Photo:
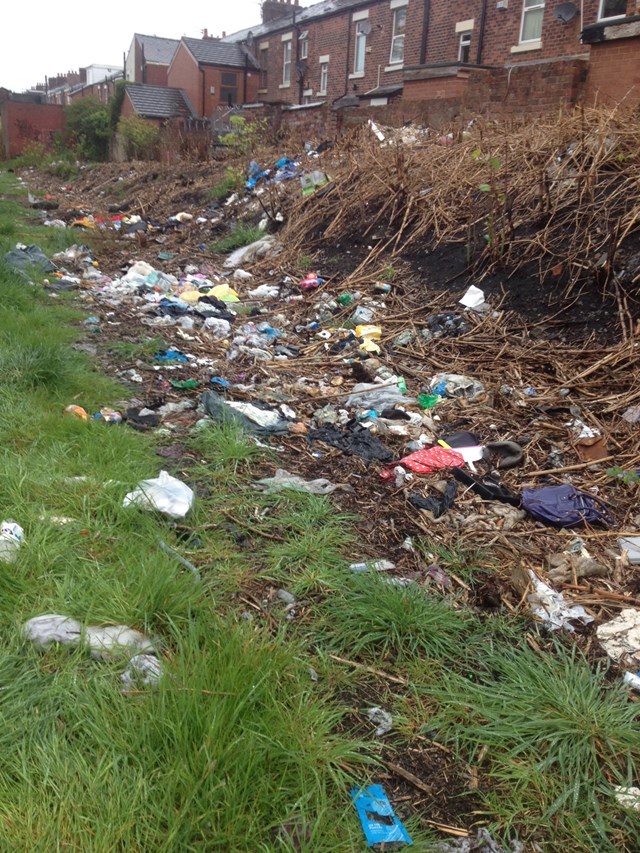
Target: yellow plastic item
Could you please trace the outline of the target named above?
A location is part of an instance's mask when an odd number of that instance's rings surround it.
[[[204,295],[200,291],[195,288],[189,288],[182,291],[178,291],[176,295],[180,299],[188,303],[194,303],[198,302],[200,298]]]
[[[368,352],[377,353],[381,352],[380,348],[375,341],[380,340],[382,336],[382,330],[380,326],[370,325],[358,325],[355,330],[357,336],[363,339],[363,342],[358,349]]]
[[[208,295],[212,296],[224,302],[240,302],[237,292],[231,288],[228,284],[220,284],[211,290]]]

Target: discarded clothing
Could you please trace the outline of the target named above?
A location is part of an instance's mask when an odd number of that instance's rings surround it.
[[[415,473],[431,474],[443,469],[448,469],[457,468],[464,465],[464,458],[458,451],[439,447],[433,447],[415,452],[401,459],[399,463]]]
[[[416,493],[410,494],[408,499],[410,504],[418,509],[430,511],[435,519],[440,518],[444,513],[450,509],[454,502],[457,491],[457,483],[454,481],[446,483],[444,491],[440,498],[430,496],[424,497]]]
[[[341,431],[331,426],[310,430],[307,437],[310,442],[321,441],[340,450],[347,455],[354,455],[367,461],[374,461],[389,462],[393,457],[392,452],[381,443],[369,430],[354,422],[350,422],[345,431]]]

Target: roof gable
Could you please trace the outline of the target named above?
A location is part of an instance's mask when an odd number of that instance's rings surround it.
[[[254,68],[258,67],[255,60],[239,43],[226,43],[218,39],[198,39],[183,37],[182,41],[199,64],[243,68],[247,67]]]
[[[143,50],[145,62],[157,64],[169,65],[178,46],[180,40],[146,35],[136,33],[134,37]]]
[[[172,118],[176,117],[195,118],[196,113],[185,91],[181,89],[156,86],[145,84],[127,84],[125,90],[137,114],[143,117],[152,118]]]

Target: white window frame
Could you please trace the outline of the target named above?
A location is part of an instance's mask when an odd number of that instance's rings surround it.
[[[329,62],[327,58],[327,61],[320,63],[320,75],[318,95],[326,95],[328,88],[328,82]]]
[[[459,51],[458,58],[458,62],[465,62],[462,58],[463,47],[469,47],[469,58],[466,63],[470,63],[471,58],[470,51],[472,36],[472,31],[460,32]]]
[[[356,22],[355,31],[354,62],[354,66],[353,75],[364,76],[365,72],[366,58],[366,51],[367,33],[362,31],[361,28],[364,24],[366,19],[363,19]],[[359,51],[360,44],[362,45],[361,54],[361,67],[358,67]]]
[[[599,4],[598,13],[598,21],[619,19],[625,17],[626,17],[626,8],[624,13],[620,14],[604,16],[603,13],[606,0],[600,0]]]
[[[540,36],[530,39],[523,39],[525,21],[527,13],[542,11],[542,18],[544,18],[545,0],[523,0],[520,34],[519,44],[535,44],[541,42],[542,26],[541,27]],[[532,2],[533,5],[527,6],[527,2]]]
[[[299,40],[299,56],[300,60],[304,60],[308,59],[308,30],[307,32],[302,33]]]
[[[393,10],[392,35],[391,41],[389,65],[392,66],[402,66],[404,62],[404,52],[405,38],[407,19],[407,6],[399,7]],[[398,14],[403,14],[405,19],[404,22],[404,32],[400,34],[396,34],[397,18]],[[402,48],[402,58],[394,60],[394,48],[396,40],[401,40]]]
[[[291,40],[283,41],[283,67],[281,88],[288,88],[291,83],[291,70],[292,48],[292,44]]]

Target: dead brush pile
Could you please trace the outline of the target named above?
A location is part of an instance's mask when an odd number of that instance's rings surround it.
[[[582,109],[572,115],[514,125],[478,121],[449,145],[433,136],[409,145],[402,141],[402,134],[391,131],[381,143],[367,126],[339,150],[335,163],[325,165],[335,179],[333,191],[297,202],[289,214],[283,237],[285,246],[312,248],[326,241],[352,239],[374,245],[366,264],[388,253],[395,255],[431,250],[443,243],[465,243],[469,266],[481,277],[502,268],[512,273],[532,264],[540,276],[553,274],[568,288],[589,275],[601,284],[636,285],[640,282],[640,257],[635,258],[635,267],[623,269],[627,259],[620,254],[625,242],[640,226],[640,115]]]

